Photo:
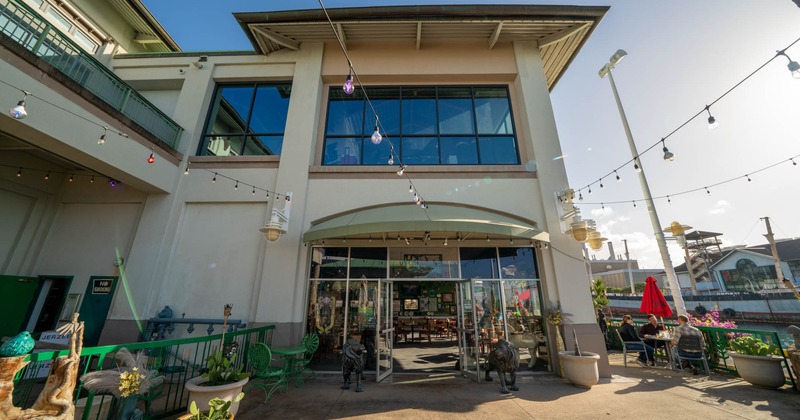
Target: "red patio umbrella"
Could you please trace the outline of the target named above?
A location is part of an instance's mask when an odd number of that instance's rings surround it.
[[[649,314],[654,314],[661,317],[667,317],[672,316],[673,312],[657,285],[654,277],[647,276],[642,302],[640,306],[640,311]]]

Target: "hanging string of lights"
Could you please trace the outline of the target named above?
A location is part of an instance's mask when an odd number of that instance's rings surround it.
[[[390,147],[390,154],[386,163],[393,166],[397,161],[398,169],[396,172],[398,176],[405,176],[409,183],[409,192],[412,196],[412,200],[423,209],[429,208],[428,204],[414,184],[412,179],[406,172],[407,166],[403,163],[400,155],[386,133],[386,131],[383,126],[365,88],[359,76],[335,27],[322,0],[318,0],[321,8],[324,13],[334,35],[347,61],[348,67],[348,75],[342,87],[345,94],[349,95],[354,93],[357,85],[364,97],[375,119],[375,128],[371,138],[371,142],[376,145],[380,144],[384,139]]]
[[[664,160],[669,162],[675,160],[675,156],[666,146],[665,141],[705,112],[708,116],[707,120],[709,129],[712,130],[718,127],[719,123],[712,114],[710,108],[756,74],[777,58],[783,56],[789,60],[787,67],[793,77],[800,80],[800,64],[790,58],[786,51],[800,41],[799,37],[787,46],[779,51],[765,62],[742,79],[721,95],[690,117],[677,127],[633,158],[600,177],[595,181],[588,184],[576,190],[581,200],[581,191],[586,190],[588,194],[592,193],[591,187],[597,183],[602,190],[604,187],[603,180],[613,175],[618,182],[623,181],[617,172],[632,162],[634,163],[634,169],[639,171],[639,157],[660,145],[661,145],[664,156]]]
[[[654,200],[661,199],[666,199],[669,204],[674,197],[701,191],[705,191],[707,195],[711,195],[710,189],[722,185],[739,180],[745,179],[749,182],[752,182],[751,176],[773,168],[785,163],[790,163],[794,166],[798,165],[796,159],[800,160],[800,154],[798,154],[748,173],[711,184],[687,190],[660,196],[653,197]],[[600,205],[603,209],[605,204],[611,204],[632,203],[635,208],[637,201],[645,201],[642,199],[624,200],[601,202],[581,202],[580,205]],[[583,199],[579,194],[579,200]]]
[[[29,91],[20,88],[0,79],[0,83],[20,91],[24,96],[17,104],[9,110],[9,116],[20,121],[28,116],[28,112],[26,100],[30,97],[38,100],[64,112],[78,118],[103,130],[97,141],[97,145],[105,145],[108,132],[116,134],[124,138],[130,138],[127,134],[105,124],[94,121],[39,96]],[[25,172],[44,173],[44,180],[49,180],[51,174],[57,174],[69,176],[68,182],[72,182],[77,178],[88,178],[92,184],[96,178],[101,179],[105,178],[110,186],[115,186],[121,183],[114,178],[99,174],[83,174],[72,171],[62,172],[63,171],[44,170],[36,168],[0,164],[0,167],[5,167],[17,169],[16,176],[21,177]],[[234,189],[238,190],[239,186],[246,187],[251,190],[253,197],[257,192],[266,193],[267,200],[271,196],[277,198],[288,198],[287,194],[283,194],[245,182],[209,169],[201,169],[215,175],[211,182],[216,183],[217,177],[235,182]],[[147,164],[155,164],[155,150],[151,146],[151,152],[146,160]],[[187,160],[183,174],[188,176],[190,172],[190,164]]]

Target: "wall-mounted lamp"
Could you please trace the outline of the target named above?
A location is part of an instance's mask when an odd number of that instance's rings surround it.
[[[198,60],[193,62],[192,61],[192,65],[196,67],[197,69],[201,69],[204,68],[204,64],[203,63],[207,62],[208,58],[208,56],[200,56]]]
[[[259,229],[260,232],[264,233],[265,239],[270,242],[275,242],[279,240],[282,235],[288,233],[288,224],[290,215],[292,194],[290,191],[286,196],[285,204],[283,209],[273,208],[270,220],[264,228]]]

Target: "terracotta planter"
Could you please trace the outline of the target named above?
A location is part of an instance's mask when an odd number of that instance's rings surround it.
[[[202,384],[207,382],[207,378],[199,376],[186,381],[185,388],[189,393],[189,406],[193,400],[200,411],[207,411],[209,407],[208,403],[215,398],[219,398],[228,401],[232,401],[242,390],[249,380],[249,377],[233,383],[214,386],[203,386]],[[238,410],[239,402],[233,402],[230,408],[230,412],[235,415]]]
[[[582,356],[575,356],[573,351],[563,351],[558,353],[563,373],[566,378],[575,386],[588,389],[599,382],[599,373],[597,364],[600,358],[599,354],[588,352],[582,352]]]
[[[747,355],[731,352],[730,355],[733,359],[737,370],[742,379],[756,386],[767,388],[775,389],[779,388],[785,384],[785,378],[782,364],[784,358],[776,356],[759,356]]]

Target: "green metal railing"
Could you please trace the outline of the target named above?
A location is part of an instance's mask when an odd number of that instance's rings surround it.
[[[788,378],[787,383],[795,384],[795,380],[787,358],[777,332],[770,331],[743,329],[729,329],[700,326],[696,326],[704,335],[708,357],[709,365],[713,368],[730,372],[737,373],[735,365],[729,355],[730,341],[739,335],[748,334],[760,339],[765,343],[773,344],[778,349],[780,354],[784,361],[785,374]],[[609,328],[608,338],[612,348],[621,349],[622,345],[619,341],[615,331],[619,326],[622,319],[614,319]],[[665,323],[667,329],[677,328],[677,324],[672,323]],[[637,330],[646,322],[634,321]]]
[[[0,32],[48,63],[105,102],[112,108],[122,113],[169,146],[176,150],[182,130],[180,126],[93,57],[88,54],[73,41],[27,5],[18,0],[0,0]]]
[[[122,348],[126,348],[133,353],[140,351],[148,356],[146,368],[158,370],[166,379],[163,384],[151,390],[149,394],[142,397],[139,405],[145,413],[145,418],[160,418],[184,412],[188,404],[188,393],[184,389],[184,385],[187,380],[200,375],[202,369],[206,367],[206,357],[214,350],[219,348],[222,334],[208,336],[124,344],[87,348],[83,348],[80,359],[79,376],[90,371],[116,367],[114,354]],[[56,357],[69,355],[66,349],[61,351],[33,353],[27,358],[31,363],[17,375],[14,396],[14,405],[27,408],[32,405],[43,387],[51,363]],[[260,342],[271,346],[274,325],[225,333],[225,343],[236,342],[239,346],[235,364],[239,367],[244,367],[247,357],[247,351],[251,345]],[[84,420],[113,418],[110,408],[113,403],[113,397],[106,395],[97,395],[82,388],[79,380],[75,393],[75,401],[86,402],[82,414],[80,407],[76,412],[76,417]]]

